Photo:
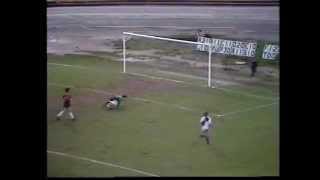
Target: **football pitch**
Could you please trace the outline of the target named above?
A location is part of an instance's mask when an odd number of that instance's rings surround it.
[[[122,63],[111,59],[85,55],[68,55],[62,56],[48,55],[47,68],[47,173],[48,177],[104,177],[127,176],[273,176],[279,175],[279,95],[277,89],[238,87],[234,88],[216,89],[152,78],[145,76],[136,76],[122,73]],[[212,134],[213,143],[208,145],[199,136],[200,129],[199,121],[203,111],[208,111],[213,117],[215,127]],[[72,109],[77,119],[73,122],[65,115],[60,121],[56,121],[56,115],[62,108],[62,97],[65,87],[71,87],[71,93],[73,98]],[[119,110],[109,111],[102,108],[102,104],[113,94],[128,94]],[[218,117],[214,115],[223,115]]]

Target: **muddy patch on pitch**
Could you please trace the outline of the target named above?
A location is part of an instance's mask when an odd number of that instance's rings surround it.
[[[173,82],[170,82],[162,80],[157,80],[141,79],[133,78],[129,77],[124,83],[123,86],[121,86],[111,90],[110,91],[116,94],[125,94],[129,96],[140,96],[146,93],[165,92],[171,91],[175,89],[177,86],[177,84]]]
[[[87,93],[86,93],[79,96],[75,96],[74,99],[76,99],[75,104],[94,104],[98,101],[102,101],[100,100],[104,98],[105,97],[101,94],[99,94],[93,92]]]

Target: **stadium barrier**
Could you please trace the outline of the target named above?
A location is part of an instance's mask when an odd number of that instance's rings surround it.
[[[88,0],[84,1],[70,0],[55,0],[51,1],[47,1],[47,7],[68,6],[95,6],[118,5],[182,5],[187,6],[185,5],[200,6],[279,6],[279,0],[225,0],[208,0],[188,1],[190,0],[185,1],[171,0],[172,1],[166,0],[149,0],[147,1],[139,0]]]

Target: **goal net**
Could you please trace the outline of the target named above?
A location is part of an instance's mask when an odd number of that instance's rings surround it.
[[[172,37],[168,38],[127,32],[123,32],[123,72],[133,75],[166,80],[181,83],[217,88],[239,89],[240,86],[250,94],[250,91],[255,93],[259,89],[267,87],[270,90],[278,93],[279,78],[273,75],[277,73],[272,72],[266,67],[259,67],[255,77],[251,77],[250,62],[252,58],[247,56],[232,56],[221,53],[217,51],[218,46],[213,43],[203,42],[197,42],[196,37],[188,38],[181,36]],[[262,70],[270,74],[263,74]]]
[[[202,52],[197,50],[197,46],[201,45],[204,46],[210,46],[210,45],[193,41],[169,38],[168,38],[125,32],[123,34],[123,72],[133,75],[166,80],[181,83],[191,84],[211,87],[215,87],[216,83],[213,78],[212,66],[208,65],[211,63],[211,58],[210,53]]]

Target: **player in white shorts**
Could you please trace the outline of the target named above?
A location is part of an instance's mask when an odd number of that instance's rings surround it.
[[[127,97],[127,95],[117,95],[119,96],[114,96],[108,99],[108,101],[103,105],[109,110],[115,109],[119,109],[122,99]]]
[[[206,143],[209,144],[211,143],[210,132],[210,128],[213,128],[213,125],[211,117],[209,116],[207,112],[205,112],[201,118],[200,121],[201,128],[201,132],[200,137],[202,137],[206,139]]]

